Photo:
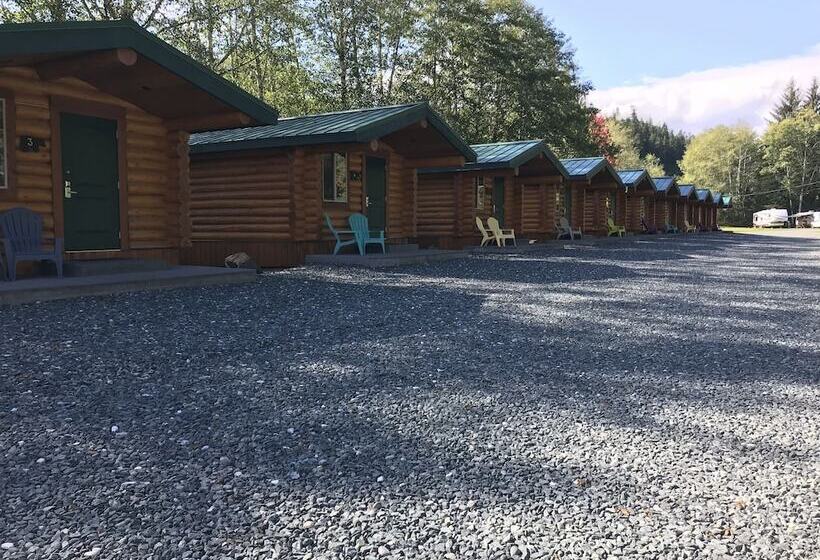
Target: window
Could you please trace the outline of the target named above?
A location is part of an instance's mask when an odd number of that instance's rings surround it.
[[[347,157],[345,153],[332,153],[321,155],[323,200],[327,202],[347,202],[348,198],[348,186]]]
[[[607,197],[606,201],[607,213],[608,217],[615,219],[616,213],[616,196],[614,193],[610,193]]]
[[[0,189],[9,189],[8,172],[8,164],[7,127],[6,108],[7,106],[5,98],[0,98]]]
[[[474,181],[475,203],[475,209],[484,209],[485,197],[485,184],[484,177],[483,176],[479,177],[475,177]]]

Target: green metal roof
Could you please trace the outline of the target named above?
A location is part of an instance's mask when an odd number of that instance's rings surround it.
[[[714,202],[718,207],[722,207],[723,205],[723,200],[722,193],[714,191],[712,193],[712,197]]]
[[[543,154],[565,178],[569,178],[565,168],[543,140],[524,140],[507,142],[476,144],[470,146],[476,154],[476,161],[467,163],[462,167],[450,167],[422,168],[417,171],[421,174],[463,172],[481,169],[512,169],[520,166]]]
[[[571,179],[589,181],[599,173],[603,171],[608,171],[619,185],[624,186],[620,176],[604,157],[592,157],[590,158],[569,158],[560,160],[566,169]]]
[[[664,176],[662,177],[657,177],[653,178],[656,188],[659,192],[663,192],[667,193],[672,187],[676,185],[676,181],[674,177]]]
[[[228,105],[240,111],[261,124],[275,124],[279,115],[276,110],[232,83],[213,72],[183,53],[131,21],[76,21],[67,22],[0,24],[0,57],[29,56],[130,48]]]
[[[658,190],[655,184],[655,182],[645,169],[633,169],[631,170],[619,170],[618,173],[624,185],[628,188],[636,187],[640,183],[645,180],[649,182],[650,186],[656,191]]]
[[[679,184],[678,187],[680,194],[681,198],[696,198],[697,196],[695,192],[695,186],[692,184]]]
[[[280,119],[276,125],[251,127],[199,133],[190,136],[191,153],[207,153],[329,143],[364,143],[390,134],[425,119],[470,161],[476,160],[476,154],[461,138],[426,102],[361,109],[285,118]]]
[[[732,206],[732,196],[727,194],[726,194],[722,196],[722,205],[727,208],[731,208]]]
[[[711,191],[707,189],[696,189],[696,194],[699,202],[711,202]]]

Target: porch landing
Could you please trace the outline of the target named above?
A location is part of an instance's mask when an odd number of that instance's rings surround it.
[[[0,304],[17,304],[85,296],[94,296],[148,290],[228,284],[251,283],[256,279],[256,270],[197,266],[173,266],[162,270],[156,270],[58,278],[52,276],[21,279],[13,282],[0,280]]]
[[[420,249],[415,246],[399,248],[392,248],[388,247],[388,252],[384,254],[380,253],[369,253],[365,255],[351,254],[331,255],[333,254],[307,255],[305,261],[305,265],[318,265],[344,267],[383,268],[412,265],[426,264],[469,257],[469,251],[430,249]]]

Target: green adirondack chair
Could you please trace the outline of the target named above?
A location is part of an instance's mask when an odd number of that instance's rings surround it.
[[[349,224],[353,233],[358,246],[360,255],[365,255],[367,245],[373,244],[381,246],[382,252],[385,253],[385,242],[384,231],[370,231],[367,217],[359,213],[354,213],[348,218]],[[373,236],[374,233],[378,235]]]
[[[348,239],[343,239],[341,235],[353,235],[354,232],[350,230],[337,230],[333,225],[329,215],[325,213],[325,218],[326,224],[335,239],[336,243],[333,253],[335,256],[343,247],[357,244],[355,237]]]

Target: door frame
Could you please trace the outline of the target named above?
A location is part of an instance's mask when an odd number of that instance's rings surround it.
[[[53,183],[54,236],[64,238],[63,175],[61,141],[61,113],[69,113],[111,120],[117,122],[117,137],[118,179],[119,183],[118,200],[120,215],[120,249],[107,249],[99,251],[65,251],[69,253],[118,253],[129,249],[127,159],[126,111],[124,107],[60,96],[51,96],[50,101],[52,177]]]
[[[384,227],[385,237],[389,237],[389,188],[390,160],[389,155],[380,151],[370,152],[363,153],[362,164],[362,206],[364,215],[368,217],[368,210],[367,199],[368,195],[367,188],[367,158],[381,159],[385,163],[384,208]]]

